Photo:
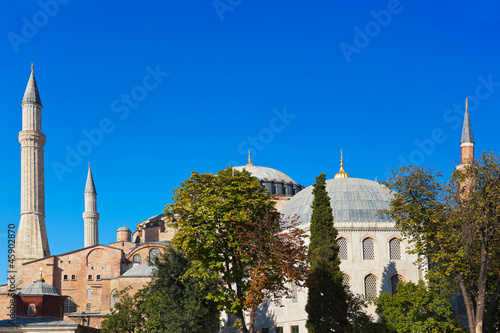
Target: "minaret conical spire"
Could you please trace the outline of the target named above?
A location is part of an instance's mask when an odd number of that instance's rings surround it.
[[[85,211],[83,212],[84,226],[84,247],[86,247],[98,245],[98,225],[99,215],[97,211],[96,192],[93,178],[90,166],[90,162],[89,165],[87,179],[84,193],[85,203]]]
[[[474,160],[474,142],[469,114],[468,107],[468,99],[466,99],[464,119],[462,131],[461,144],[460,143],[461,149],[461,165],[458,167],[462,167],[470,163]]]
[[[466,103],[465,110],[463,125],[461,141],[461,143],[474,143],[474,141],[472,131],[469,114],[468,107],[468,99],[466,99]]]
[[[40,97],[35,78],[34,74],[34,70],[33,63],[31,65],[31,73],[25,92],[23,97],[22,104],[26,103],[42,105]]]
[[[91,170],[90,163],[88,165],[88,172],[86,184],[85,191],[85,193],[92,193],[96,194],[96,192],[93,178]]]

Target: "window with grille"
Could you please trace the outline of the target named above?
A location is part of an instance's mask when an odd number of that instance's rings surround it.
[[[291,326],[291,333],[299,333],[299,326],[295,325],[293,326]]]
[[[365,292],[365,298],[368,300],[372,300],[376,298],[377,296],[377,288],[376,279],[374,275],[371,274],[367,276],[366,275],[364,283],[366,285],[364,286]]]
[[[101,280],[101,275],[97,274],[99,275],[96,275],[96,280]]]
[[[283,332],[283,327],[276,327],[275,332],[276,333],[283,333],[284,331]]]
[[[76,312],[76,305],[74,301],[71,297],[67,297],[64,304],[64,313],[71,313]]]
[[[269,328],[265,327],[263,327],[261,331],[263,332],[261,333],[269,333]]]
[[[374,242],[371,238],[365,238],[367,239],[363,240],[363,259],[366,260],[373,260],[375,259]]]
[[[93,280],[93,275],[89,274],[88,276],[88,280]]]
[[[119,297],[118,290],[116,289],[114,289],[111,294],[111,309],[113,309],[118,301],[119,301]]]
[[[76,280],[76,275],[71,275],[71,280],[74,280],[72,281]]]
[[[157,258],[159,255],[159,250],[155,248],[154,248],[149,251],[149,259],[152,260],[153,258]]]
[[[390,260],[401,260],[401,254],[400,243],[399,239],[395,238],[392,238],[389,243],[390,256]]]
[[[142,264],[142,258],[139,254],[135,254],[137,255],[134,255],[133,260],[134,263]]]
[[[63,275],[63,280],[67,281],[68,279],[68,275],[66,274]]]
[[[339,258],[342,260],[348,260],[348,255],[347,240],[344,238],[339,238],[337,241],[337,242],[339,246]]]
[[[30,304],[28,308],[28,313],[26,314],[30,317],[32,317],[36,316],[36,308],[35,304]]]
[[[93,290],[89,289],[87,291],[87,298],[88,300],[92,299],[92,291]]]
[[[87,303],[86,306],[86,311],[90,311],[91,309],[91,303]]]
[[[401,277],[397,274],[391,277],[391,295],[394,296],[396,294],[397,290],[397,286],[401,280]]]
[[[349,277],[348,275],[344,273],[343,275],[343,279],[342,283],[344,287],[349,287],[350,284]]]

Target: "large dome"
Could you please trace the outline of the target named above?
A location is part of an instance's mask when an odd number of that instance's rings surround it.
[[[330,198],[334,216],[334,222],[392,222],[388,214],[380,214],[381,211],[388,208],[393,197],[388,189],[382,185],[376,182],[368,180],[355,178],[334,178],[326,181],[326,189]],[[312,211],[311,207],[314,197],[312,193],[313,186],[309,186],[293,197],[283,208],[281,212],[286,217],[300,217],[300,224],[309,224]]]
[[[275,169],[261,166],[256,166],[250,163],[246,165],[234,167],[234,169],[240,171],[245,170],[249,172],[258,179],[262,186],[266,188],[271,194],[278,195],[294,195],[303,189],[304,187],[296,183],[292,178],[280,171]]]

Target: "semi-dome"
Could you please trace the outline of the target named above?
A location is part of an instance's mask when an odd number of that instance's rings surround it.
[[[44,279],[41,278],[30,284],[22,288],[19,294],[22,296],[29,296],[27,295],[34,296],[43,296],[47,295],[56,296],[60,296],[60,295],[55,288],[51,285],[47,283],[46,283]]]
[[[147,263],[143,264],[141,264],[133,267],[121,275],[124,277],[151,277],[153,274],[153,267],[151,266]]]
[[[388,209],[393,196],[390,192],[388,188],[376,182],[368,180],[356,178],[334,178],[326,181],[326,191],[330,197],[335,223],[340,222],[391,222],[389,215],[380,213],[383,209]],[[309,186],[296,195],[288,201],[281,211],[284,216],[293,218],[295,216],[300,218],[300,224],[309,224],[312,211],[311,207],[314,197],[312,193],[313,186]]]

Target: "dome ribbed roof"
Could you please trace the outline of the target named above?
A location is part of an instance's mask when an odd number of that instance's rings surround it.
[[[356,178],[338,178],[326,180],[326,189],[330,198],[334,216],[334,222],[392,222],[388,214],[379,214],[383,209],[388,209],[393,196],[387,188],[376,182],[368,180]],[[282,208],[281,212],[286,217],[300,217],[300,224],[309,224],[312,211],[311,207],[314,197],[312,193],[313,186],[309,186],[296,195]]]
[[[20,295],[24,296],[31,295],[38,295],[36,296],[47,295],[60,296],[60,295],[55,288],[51,285],[47,283],[42,279],[38,279],[33,283],[26,286],[21,289],[20,294]]]
[[[131,232],[131,231],[128,227],[124,226],[123,226],[119,228],[118,227],[117,232],[124,231]]]
[[[124,273],[122,276],[127,277],[151,277],[153,274],[153,267],[146,263],[144,264],[138,265],[133,267]]]
[[[241,171],[244,169],[251,173],[255,177],[262,181],[271,181],[289,183],[297,184],[292,178],[282,172],[278,170],[266,167],[261,166],[249,165],[239,166],[233,168],[236,170]]]

